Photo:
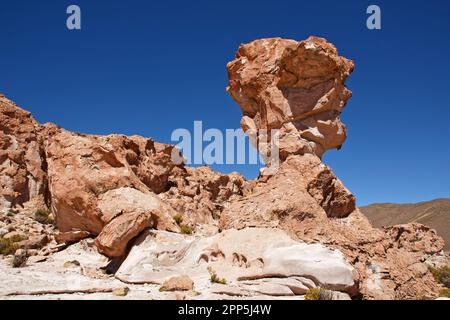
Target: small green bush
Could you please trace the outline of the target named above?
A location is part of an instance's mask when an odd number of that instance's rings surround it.
[[[217,274],[215,270],[211,267],[208,267],[208,271],[210,275],[210,280],[212,283],[216,283],[225,285],[227,282],[228,281],[224,278],[220,278]]]
[[[12,237],[7,239],[5,238],[0,238],[0,254],[5,255],[7,255],[14,254],[17,249],[19,249],[17,242],[19,242],[27,239],[19,235],[16,235]]]
[[[436,281],[440,283],[446,287],[446,288],[450,288],[450,266],[442,266],[444,267],[436,268],[430,268],[430,270],[432,273]]]
[[[34,215],[34,219],[38,222],[42,224],[51,224],[54,222],[50,212],[49,210],[41,209],[40,209],[36,211]]]
[[[173,218],[175,222],[179,225],[181,225],[181,224],[183,221],[183,217],[179,214],[175,215],[174,214]]]
[[[439,294],[440,296],[441,297],[445,297],[450,298],[450,289],[448,288],[443,288],[445,289],[441,289]]]
[[[188,226],[190,225],[183,224],[181,226],[180,224],[180,229],[182,234],[187,234],[189,235],[193,233],[192,227]]]
[[[318,288],[312,288],[308,289],[305,295],[305,300],[319,300],[320,298],[320,289]]]
[[[21,236],[23,235],[16,234],[9,238],[9,240],[15,243],[25,240],[29,239],[25,236]]]
[[[0,254],[5,255],[13,254],[18,248],[17,244],[16,244],[10,239],[8,239],[0,238]]]

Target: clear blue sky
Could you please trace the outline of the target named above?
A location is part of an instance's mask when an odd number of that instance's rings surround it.
[[[445,0],[423,1],[282,1],[205,1],[61,0],[29,1],[2,1],[0,13],[0,91],[34,114],[40,122],[50,121],[73,131],[101,134],[118,133],[148,136],[162,142],[170,142],[171,131],[176,128],[192,128],[194,120],[202,120],[205,128],[238,128],[241,114],[239,108],[225,91],[227,80],[225,64],[232,59],[239,44],[258,38],[277,36],[301,40],[313,35],[324,37],[336,45],[341,54],[355,61],[356,69],[347,83],[354,94],[341,117],[348,128],[349,137],[341,150],[328,152],[324,159],[357,197],[359,205],[375,202],[413,202],[440,197],[450,197],[450,104],[450,2]],[[366,9],[369,4],[378,4],[382,11],[382,30],[372,32],[365,27]],[[80,5],[82,12],[82,31],[69,31],[66,27],[66,7],[71,4]],[[257,166],[215,166],[219,170],[227,172],[236,170],[250,177],[256,176]]]

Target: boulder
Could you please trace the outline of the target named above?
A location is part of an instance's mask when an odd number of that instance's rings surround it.
[[[125,254],[127,245],[129,241],[141,233],[144,229],[152,227],[166,230],[177,231],[177,227],[168,209],[169,207],[162,204],[158,197],[150,193],[144,193],[135,189],[129,188],[119,188],[107,192],[99,197],[98,207],[101,212],[102,216],[111,221],[102,230],[95,242],[100,252],[110,257],[118,257]]]
[[[75,231],[71,231],[59,233],[55,235],[55,240],[59,243],[74,243],[86,238],[90,236],[91,234],[87,231],[73,230]]]
[[[49,241],[48,236],[45,234],[41,235],[38,235],[32,236],[25,240],[21,241],[17,243],[19,247],[26,249],[39,249],[45,246]]]
[[[193,290],[194,284],[194,283],[190,277],[186,275],[180,275],[182,276],[178,276],[172,277],[164,281],[164,282],[160,288],[160,291],[186,291]]]

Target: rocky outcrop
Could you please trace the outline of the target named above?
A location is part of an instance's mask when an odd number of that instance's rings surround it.
[[[346,128],[339,119],[339,115],[352,94],[344,85],[345,80],[353,70],[354,66],[352,61],[338,55],[337,49],[323,38],[311,37],[300,42],[278,38],[263,39],[239,46],[235,59],[227,65],[229,80],[228,91],[240,106],[243,113],[241,124],[243,130],[257,133],[262,129],[278,129],[280,156],[284,158],[291,154],[302,154],[311,153],[321,156],[327,149],[340,148],[346,138]]]
[[[184,218],[184,223],[194,226],[198,223],[210,223],[218,216],[219,204],[234,195],[242,194],[244,179],[238,174],[225,175],[217,173],[206,167],[196,168],[187,168],[172,161],[173,146],[158,143],[152,140],[137,136],[128,137],[115,134],[107,136],[86,135],[70,132],[52,124],[39,125],[29,114],[2,96],[0,100],[2,149],[0,156],[1,209],[5,212],[15,207],[28,208],[30,216],[38,209],[50,206],[55,217],[57,227],[62,233],[58,241],[68,242],[91,235],[98,237],[96,242],[102,252],[111,257],[123,255],[129,241],[145,229],[152,227],[165,230],[180,231],[172,216],[179,215]]]
[[[46,191],[46,164],[42,156],[43,151],[38,140],[39,138],[38,133],[39,125],[30,113],[18,107],[12,102],[0,94],[0,210],[7,211],[12,208],[30,201],[35,201],[36,205],[43,204]]]
[[[230,80],[228,91],[239,104],[243,113],[241,124],[264,154],[277,140],[264,141],[261,131],[277,129],[279,133],[280,163],[272,175],[262,175],[251,182],[236,173],[220,174],[207,167],[190,168],[171,157],[179,152],[172,147],[144,137],[113,134],[104,136],[73,133],[52,124],[39,125],[30,114],[0,95],[0,235],[7,240],[17,238],[24,253],[38,247],[51,245],[52,249],[38,249],[48,255],[84,238],[81,243],[90,243],[85,252],[98,251],[112,260],[103,268],[115,274],[114,287],[86,288],[87,278],[82,276],[81,292],[113,292],[118,280],[137,286],[143,283],[165,284],[171,290],[192,289],[192,282],[177,278],[186,275],[195,282],[195,287],[213,296],[259,297],[263,295],[290,297],[303,296],[309,288],[328,289],[336,299],[359,297],[371,299],[435,298],[439,289],[425,263],[441,253],[444,242],[432,230],[417,223],[375,230],[355,205],[355,197],[320,159],[329,148],[340,148],[346,137],[346,131],[338,116],[352,93],[343,84],[353,69],[353,62],[339,55],[335,47],[321,38],[311,37],[301,42],[277,38],[256,40],[239,48],[236,58],[227,65]],[[56,234],[52,225],[36,225],[33,216],[38,209],[44,210],[50,207],[60,233]],[[63,292],[78,292],[63,288],[63,279],[53,282],[34,263],[47,259],[40,254],[30,261],[32,270],[39,270],[43,283],[54,283]],[[103,277],[98,267],[94,270],[81,268],[88,276]],[[19,276],[7,283],[15,285],[25,280]],[[70,265],[80,270],[79,256]],[[29,240],[20,236],[29,231]]]

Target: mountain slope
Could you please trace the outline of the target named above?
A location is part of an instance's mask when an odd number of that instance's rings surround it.
[[[446,244],[445,246],[445,250],[450,251],[450,199],[435,199],[435,200],[411,204],[406,204],[384,203],[376,204],[360,207],[360,210],[367,216],[374,227],[378,227],[415,222],[426,225],[436,230],[440,236],[444,238]]]

